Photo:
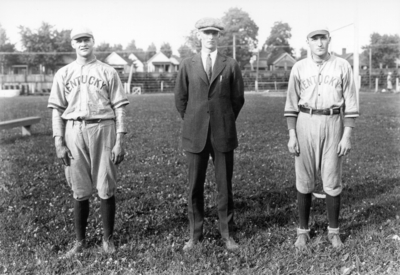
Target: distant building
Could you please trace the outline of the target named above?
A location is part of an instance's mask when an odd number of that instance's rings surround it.
[[[354,54],[352,53],[347,53],[346,48],[342,48],[342,53],[340,54],[333,52],[331,53],[346,60],[350,63],[351,67],[353,67],[354,61]],[[359,63],[360,69],[366,70],[369,68],[369,64],[368,60],[366,60],[365,56],[361,54],[359,54]]]
[[[177,57],[173,56],[169,58],[164,54],[162,52],[158,52],[152,57],[147,61],[147,72],[174,72],[178,71],[179,67],[179,62],[177,59]]]
[[[250,64],[245,65],[245,70],[257,70],[257,65],[259,71],[266,71],[287,70],[291,70],[296,61],[291,55],[286,52],[282,50],[275,54],[268,53],[268,52],[263,50],[258,54],[259,59],[257,62],[257,57],[251,60],[254,61]]]

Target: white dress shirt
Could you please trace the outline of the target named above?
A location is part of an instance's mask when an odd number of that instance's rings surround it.
[[[206,71],[206,62],[208,54],[210,54],[211,59],[212,63],[212,70],[213,68],[216,60],[217,54],[217,50],[214,51],[210,53],[206,53],[202,51],[201,52],[201,57],[203,65],[204,70]]]

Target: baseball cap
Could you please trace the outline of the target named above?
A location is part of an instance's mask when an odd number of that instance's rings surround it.
[[[311,28],[311,30],[307,36],[307,38],[314,37],[312,36],[319,35],[328,35],[329,37],[329,31],[327,27],[322,26],[318,26],[318,27]]]
[[[199,31],[212,30],[218,31],[220,32],[224,30],[224,28],[221,20],[216,18],[213,18],[208,17],[200,19],[196,22],[195,26]]]
[[[72,30],[70,36],[71,36],[71,40],[74,40],[83,37],[89,37],[94,38],[92,31],[89,28],[85,27],[77,27],[73,29]]]

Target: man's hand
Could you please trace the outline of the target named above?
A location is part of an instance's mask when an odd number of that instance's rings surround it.
[[[341,140],[338,145],[337,153],[339,157],[345,156],[349,154],[351,150],[351,138],[352,128],[350,127],[346,127],[345,126],[344,133]]]
[[[296,156],[299,156],[300,152],[299,146],[295,129],[290,129],[289,132],[289,136],[288,149],[290,153]]]
[[[66,145],[65,147],[64,138],[60,136],[56,136],[55,139],[55,144],[57,157],[62,160],[63,164],[66,166],[70,166],[70,159],[73,159],[72,155],[70,151]]]
[[[125,152],[123,146],[123,138],[124,134],[122,133],[117,133],[117,138],[116,143],[113,148],[111,154],[111,158],[113,162],[113,163],[117,165],[121,163],[124,159]]]

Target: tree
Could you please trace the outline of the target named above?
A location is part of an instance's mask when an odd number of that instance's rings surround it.
[[[381,63],[385,67],[395,67],[396,58],[400,58],[400,38],[398,34],[392,35],[386,35],[388,34],[381,35],[378,33],[373,33],[370,37],[370,44],[366,46],[362,46],[364,50],[362,54],[362,58],[369,60],[369,49],[372,48],[372,54],[371,58],[373,68],[377,68]]]
[[[123,48],[121,44],[114,44],[112,47],[109,43],[103,42],[102,42],[95,48],[96,50],[96,52],[102,52],[109,53],[114,52],[123,51]]]
[[[230,8],[221,19],[224,25],[225,29],[219,43],[219,50],[229,56],[233,56],[233,37],[235,34],[236,53],[235,51],[236,59],[242,69],[249,61],[253,54],[253,51],[256,49],[258,41],[257,39],[258,31],[258,27],[255,23],[250,17],[248,13],[239,8]]]
[[[181,45],[178,49],[179,54],[181,59],[183,59],[193,56],[195,54],[191,47],[187,46],[189,45],[183,44],[185,45]]]
[[[137,49],[135,40],[131,40],[131,41],[127,46],[125,49],[125,51],[136,51]]]
[[[300,51],[300,58],[298,59],[303,59],[307,57],[307,49],[303,48],[301,48]]]
[[[9,40],[6,34],[6,31],[0,26],[0,52],[5,52],[10,53],[15,52],[15,45],[9,42]],[[13,54],[0,54],[0,73],[4,75],[4,68],[8,65],[14,64],[17,60],[17,56]]]
[[[150,44],[147,50],[147,60],[149,59],[157,53],[157,49],[155,45],[154,44],[153,42],[151,45]]]
[[[186,37],[186,44],[190,49],[191,47],[192,52],[200,52],[201,48],[201,43],[197,36],[197,29],[193,29],[190,34],[190,35]]]
[[[160,50],[163,54],[165,54],[169,59],[172,55],[172,49],[169,43],[165,43],[165,42],[161,45]]]
[[[270,35],[269,36],[264,44],[264,47],[263,47],[266,51],[272,55],[274,55],[280,52],[286,52],[293,56],[293,49],[290,45],[288,41],[291,37],[291,28],[288,23],[284,23],[280,21],[274,23],[274,25],[271,29]]]
[[[33,54],[25,55],[21,58],[24,63],[36,66],[43,65],[47,68],[54,70],[58,64],[62,63],[62,56],[56,53],[59,52],[72,52],[73,49],[70,43],[70,30],[58,32],[57,30],[54,30],[53,26],[47,23],[43,22],[41,26],[37,31],[33,31],[29,28],[23,26],[19,26],[23,51],[32,53],[33,52],[42,52],[45,54]],[[47,54],[49,53],[55,53],[53,54]]]

